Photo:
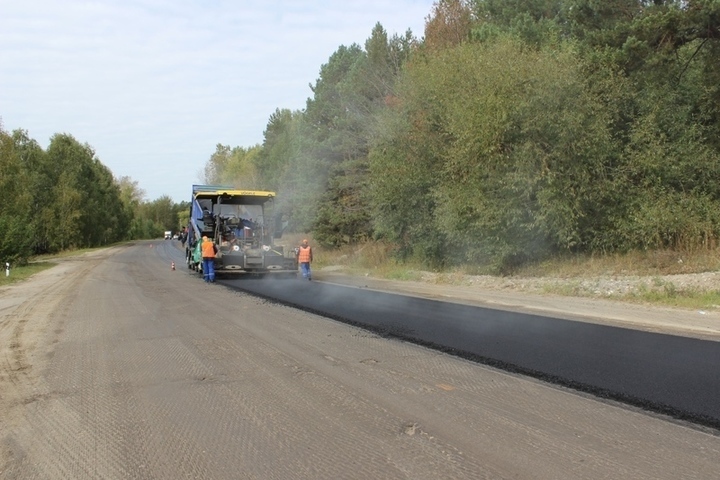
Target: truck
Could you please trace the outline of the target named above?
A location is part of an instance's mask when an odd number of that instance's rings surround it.
[[[214,262],[216,275],[248,273],[252,274],[281,273],[297,276],[298,264],[295,249],[288,249],[278,243],[288,222],[275,209],[275,191],[244,190],[218,185],[193,185],[185,255],[188,268],[202,274],[202,262],[201,245],[203,237],[210,239],[218,249]]]

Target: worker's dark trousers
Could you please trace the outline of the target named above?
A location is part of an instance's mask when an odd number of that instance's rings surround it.
[[[205,282],[214,282],[215,280],[214,258],[203,258],[202,263],[203,261],[203,274]]]

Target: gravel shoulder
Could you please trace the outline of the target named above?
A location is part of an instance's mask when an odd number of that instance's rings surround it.
[[[360,288],[392,292],[432,299],[462,303],[497,309],[522,312],[571,320],[603,324],[627,328],[720,341],[720,311],[674,308],[619,301],[610,298],[614,293],[636,289],[643,285],[656,285],[663,282],[685,288],[720,289],[720,274],[710,273],[661,277],[611,277],[580,280],[574,279],[542,278],[511,279],[486,276],[467,276],[453,279],[453,283],[445,283],[432,274],[425,274],[422,281],[399,281],[349,275],[336,268],[322,269],[313,276],[318,280]],[[544,293],[548,286],[558,287],[564,284],[575,289],[582,288],[582,293],[595,296],[567,296]]]

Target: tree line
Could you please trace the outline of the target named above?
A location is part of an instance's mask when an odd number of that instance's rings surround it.
[[[267,123],[262,144],[244,148],[219,145],[204,168],[207,181],[276,190],[297,231],[312,231],[316,240],[329,246],[379,239],[393,244],[400,258],[418,257],[429,265],[482,264],[504,272],[526,261],[560,253],[602,253],[661,248],[681,249],[716,248],[720,227],[720,2],[713,0],[439,0],[426,19],[422,40],[410,33],[391,36],[377,23],[364,45],[340,46],[321,67],[304,110],[277,109]]]
[[[602,253],[661,248],[680,249],[716,248],[720,230],[720,1],[706,0],[438,0],[425,20],[424,37],[416,38],[411,31],[391,36],[377,23],[363,45],[340,46],[321,67],[304,110],[277,109],[268,120],[261,144],[250,146],[218,145],[204,166],[205,182],[275,191],[295,231],[312,232],[316,240],[329,247],[378,239],[393,245],[399,258],[416,258],[435,267],[469,264],[490,266],[502,273],[526,261],[560,253]],[[0,258],[11,259],[76,247],[91,247],[120,240],[159,236],[163,230],[175,230],[187,204],[174,204],[167,196],[147,203],[139,186],[126,176],[116,180],[90,147],[65,134],[54,135],[45,151],[23,131],[5,132],[0,127],[0,188],[6,200],[0,205]]]
[[[3,130],[0,124],[0,191],[4,200],[0,203],[0,258],[3,262],[24,263],[32,256],[72,249],[103,246],[123,240],[160,237],[164,230],[177,230],[178,214],[188,209],[188,204],[176,204],[166,196],[150,202],[144,200],[144,192],[128,177],[114,178],[111,171],[98,159],[91,146],[82,144],[69,134],[56,134],[50,140],[48,147],[44,149],[23,130],[16,130],[10,133]]]

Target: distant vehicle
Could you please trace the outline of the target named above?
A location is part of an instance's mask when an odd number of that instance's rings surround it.
[[[215,272],[219,275],[226,273],[258,273],[281,272],[297,274],[298,268],[297,257],[292,249],[285,250],[283,246],[274,242],[281,237],[286,224],[273,208],[275,193],[268,191],[238,190],[232,187],[207,185],[193,185],[188,236],[186,244],[186,259],[188,267],[200,272],[202,268],[201,242],[203,236],[207,236],[216,245],[218,252],[215,259]]]
[[[172,231],[165,231],[164,234],[164,239],[172,239]]]

